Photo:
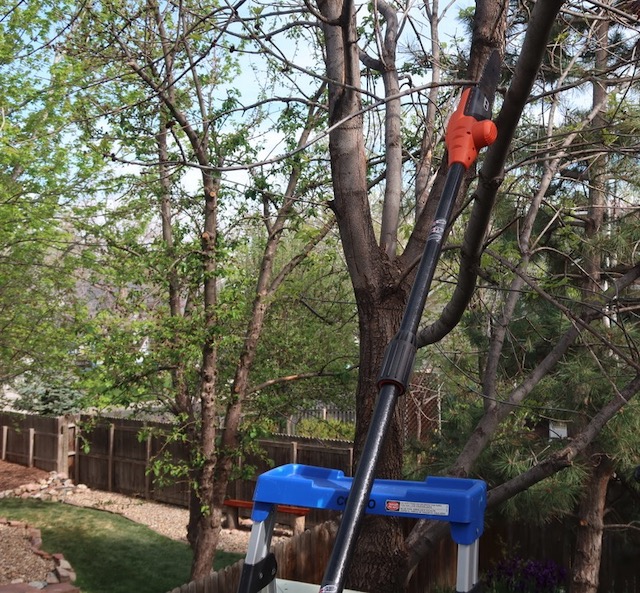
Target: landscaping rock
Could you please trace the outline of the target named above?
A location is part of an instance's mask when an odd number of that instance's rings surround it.
[[[53,472],[49,473],[48,478],[25,484],[18,487],[2,491],[0,491],[0,498],[10,497],[27,498],[36,498],[49,501],[64,501],[67,497],[75,492],[87,491],[87,486],[82,484],[76,485],[63,473]]]

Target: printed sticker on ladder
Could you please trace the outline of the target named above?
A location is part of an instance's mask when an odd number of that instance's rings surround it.
[[[449,505],[442,503],[429,503],[410,501],[386,500],[385,503],[385,511],[419,515],[430,515],[434,516],[445,517],[449,515]]]

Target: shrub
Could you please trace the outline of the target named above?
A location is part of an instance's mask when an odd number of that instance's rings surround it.
[[[26,375],[16,382],[13,387],[20,397],[13,403],[14,409],[47,416],[57,416],[80,411],[82,407],[83,393],[74,388],[74,379],[70,374],[62,372],[60,374],[50,373],[37,374],[33,373]]]
[[[551,560],[540,561],[536,560],[526,560],[515,557],[500,561],[494,568],[487,572],[485,579],[487,593],[563,593],[567,574],[565,569]]]
[[[304,436],[318,438],[330,439],[353,440],[355,433],[355,424],[331,419],[324,420],[312,418],[308,418],[299,421],[296,428],[296,433],[300,436]]]

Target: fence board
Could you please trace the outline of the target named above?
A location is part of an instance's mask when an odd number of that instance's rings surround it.
[[[280,543],[273,547],[273,552],[276,558],[279,578],[319,584],[323,576],[325,561],[329,557],[336,531],[335,526],[331,524],[321,524],[311,530]],[[244,561],[242,560],[236,563],[197,581],[188,583],[178,588],[174,588],[170,593],[228,593],[236,593],[239,585]]]

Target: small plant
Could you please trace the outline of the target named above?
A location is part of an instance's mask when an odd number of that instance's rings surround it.
[[[355,424],[332,419],[328,419],[306,418],[299,421],[296,428],[296,432],[299,436],[303,436],[324,439],[353,440],[355,435]]]
[[[563,593],[566,579],[566,570],[552,560],[526,560],[516,557],[501,560],[493,569],[488,571],[484,578],[487,593]]]

